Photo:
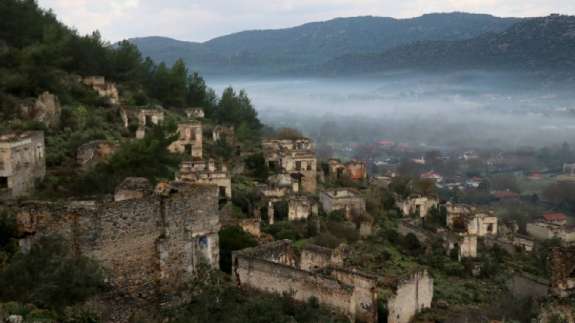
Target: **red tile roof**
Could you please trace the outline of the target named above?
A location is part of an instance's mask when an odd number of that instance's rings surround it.
[[[498,191],[493,193],[495,197],[499,199],[514,198],[519,198],[520,196],[520,195],[514,192],[508,191]]]
[[[567,216],[565,214],[561,213],[547,213],[543,215],[545,221],[552,222],[560,222],[565,221],[567,220]]]

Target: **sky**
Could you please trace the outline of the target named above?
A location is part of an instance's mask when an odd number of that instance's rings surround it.
[[[554,13],[575,15],[575,0],[569,0],[160,0],[37,0],[40,6],[47,9],[52,9],[63,22],[77,29],[80,33],[84,34],[99,30],[105,39],[113,42],[128,38],[150,36],[164,36],[187,41],[205,41],[218,36],[245,30],[279,28],[295,26],[308,22],[328,20],[337,17],[345,17],[367,15],[402,18],[415,17],[426,13],[459,11],[490,14],[509,17],[543,16]]]

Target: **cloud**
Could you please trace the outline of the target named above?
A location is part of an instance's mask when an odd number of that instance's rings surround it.
[[[53,9],[62,21],[77,28],[82,33],[88,33],[99,29],[105,38],[114,41],[131,37],[154,35],[162,35],[181,39],[202,41],[224,34],[250,29],[278,28],[298,25],[306,22],[330,19],[335,17],[365,15],[389,16],[401,18],[418,16],[426,13],[460,11],[488,13],[500,16],[540,16],[552,13],[575,14],[575,1],[571,0],[389,0],[161,0],[38,0],[40,6]]]

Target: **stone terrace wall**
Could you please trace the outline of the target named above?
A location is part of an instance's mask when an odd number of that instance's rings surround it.
[[[407,279],[400,281],[397,286],[394,296],[389,299],[387,304],[388,308],[388,323],[409,323],[416,314],[423,309],[431,307],[433,296],[433,280],[428,274],[426,270],[421,272],[417,272]]]

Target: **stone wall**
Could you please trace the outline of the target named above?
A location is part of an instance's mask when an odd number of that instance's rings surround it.
[[[329,267],[337,267],[343,265],[343,259],[342,254],[335,251],[331,249],[318,246],[314,245],[306,245],[302,250],[300,256],[300,269],[307,271],[312,271]]]
[[[61,237],[79,254],[85,255],[99,261],[109,274],[108,281],[112,285],[114,293],[124,295],[129,298],[136,304],[173,304],[183,299],[185,293],[180,294],[181,288],[192,276],[201,263],[205,263],[214,268],[218,268],[219,258],[218,232],[220,228],[217,195],[217,188],[212,186],[182,186],[168,196],[153,195],[142,199],[134,199],[117,202],[81,202],[63,204],[32,202],[15,206],[19,230],[23,238],[20,243],[24,250],[42,236],[57,235]]]
[[[433,280],[425,270],[414,274],[398,283],[394,295],[387,301],[388,315],[387,323],[408,323],[417,313],[426,308],[430,308],[433,298]]]
[[[179,138],[168,147],[169,151],[173,153],[179,153],[184,154],[190,157],[201,159],[203,156],[203,137],[202,124],[198,122],[189,122],[187,123],[183,123],[178,125]]]
[[[254,288],[266,292],[280,294],[286,293],[296,300],[301,301],[306,301],[313,297],[317,299],[321,304],[331,307],[355,320],[371,323],[377,322],[377,299],[376,286],[377,280],[371,276],[339,269],[332,269],[315,272],[303,270],[299,268],[296,261],[289,265],[286,261],[277,261],[283,259],[290,259],[291,242],[285,240],[258,247],[233,253],[233,274],[238,285]]]
[[[40,130],[20,133],[12,133],[0,136],[0,199],[11,199],[31,194],[34,190],[36,180],[40,180],[44,178],[46,172],[45,161],[45,153],[44,134]]]

